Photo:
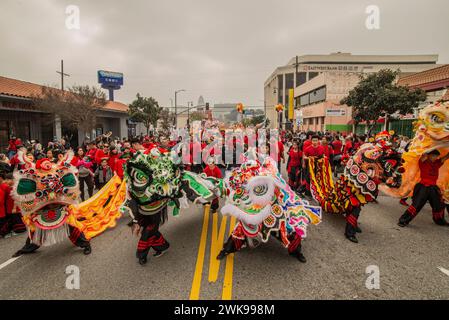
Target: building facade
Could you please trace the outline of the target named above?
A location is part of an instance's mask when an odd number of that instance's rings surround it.
[[[305,55],[292,58],[286,65],[276,68],[266,80],[264,84],[264,98],[268,116],[272,124],[274,123],[278,124],[278,118],[274,108],[277,104],[288,105],[288,89],[295,89],[295,98],[308,92],[301,92],[300,89],[310,89],[302,86],[317,77],[323,73],[333,73],[357,75],[376,72],[382,69],[400,70],[401,75],[408,75],[434,68],[438,59],[438,55],[353,55],[349,53],[343,53],[339,52],[326,55]],[[321,121],[312,125],[322,126],[329,122],[330,120],[325,123]],[[285,113],[281,119],[281,121],[285,122],[287,111],[285,107]]]
[[[128,137],[128,108],[125,104],[114,101],[108,101],[105,107],[98,111],[96,128],[90,133],[83,132],[82,130],[75,130],[63,127],[58,117],[35,109],[32,103],[32,97],[41,94],[43,86],[32,83],[0,76],[0,150],[3,151],[7,148],[9,138],[14,135],[20,138],[24,141],[29,140],[36,139],[45,144],[55,139],[59,139],[64,136],[69,138],[72,146],[80,145],[86,138],[93,139],[97,136],[111,131],[113,135],[121,138]]]

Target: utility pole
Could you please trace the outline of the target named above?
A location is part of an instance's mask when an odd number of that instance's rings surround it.
[[[66,73],[64,73],[64,63],[62,59],[61,62],[61,69],[62,70],[58,71],[55,72],[61,75],[61,90],[64,91],[64,78],[65,76],[69,77],[70,75]]]
[[[177,108],[177,95],[179,92],[183,92],[187,90],[183,89],[180,89],[182,90],[176,90],[175,93],[175,117],[174,124],[176,129],[177,127],[177,115],[178,117]]]

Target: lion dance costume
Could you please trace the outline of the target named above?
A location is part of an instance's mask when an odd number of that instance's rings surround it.
[[[258,160],[246,160],[239,168],[235,168],[225,180],[226,192],[226,203],[221,210],[222,214],[235,216],[239,221],[216,259],[223,259],[226,255],[237,251],[246,246],[255,247],[262,242],[266,243],[272,234],[280,241],[290,254],[302,262],[307,262],[301,250],[302,239],[306,237],[308,225],[312,224],[316,225],[321,222],[321,208],[312,206],[300,199],[298,195],[292,190],[281,176],[273,159],[266,157],[262,163]]]
[[[206,177],[205,173],[199,175],[188,171],[184,171],[176,154],[172,153],[162,153],[156,148],[152,148],[148,155],[138,151],[126,164],[125,177],[127,184],[129,197],[128,208],[134,224],[138,226],[141,231],[141,236],[138,243],[136,255],[142,265],[146,263],[148,254],[151,248],[155,251],[154,256],[159,256],[169,248],[169,243],[159,231],[159,227],[167,220],[169,207],[172,211],[174,216],[178,215],[180,208],[187,206],[187,199],[195,203],[209,204],[215,197],[222,195],[222,180],[211,177]]]
[[[420,111],[418,119],[415,125],[415,135],[407,152],[402,155],[404,172],[402,179],[402,185],[398,188],[382,187],[381,190],[391,196],[401,198],[413,196],[413,202],[401,218],[407,224],[415,217],[429,199],[431,203],[434,222],[438,224],[444,224],[444,202],[449,211],[449,161],[445,161],[439,170],[436,186],[425,186],[420,183],[421,174],[419,163],[422,156],[434,150],[438,150],[442,157],[446,156],[449,152],[449,102],[439,102],[427,106]]]
[[[402,170],[400,155],[392,147],[390,141],[390,134],[387,132],[381,132],[375,137],[375,142],[363,144],[347,162],[345,166],[344,172],[335,183],[332,178],[332,174],[328,158],[315,159],[309,162],[309,168],[311,176],[311,193],[315,200],[319,202],[324,211],[336,214],[344,214],[346,218],[345,236],[349,240],[357,243],[356,233],[361,232],[357,222],[361,211],[361,207],[377,198],[379,190],[378,187],[380,183],[385,183],[391,186],[398,186],[400,183]]]
[[[28,236],[25,246],[14,255],[15,256],[36,251],[41,246],[49,246],[62,241],[68,237],[74,245],[83,248],[84,255],[91,253],[90,239],[104,231],[108,228],[116,226],[116,221],[120,216],[119,207],[125,200],[126,185],[116,176],[92,198],[85,202],[78,204],[80,190],[78,181],[76,168],[70,164],[73,154],[70,150],[56,165],[45,158],[38,160],[36,164],[28,160],[23,152],[19,150],[18,157],[21,162],[19,166],[14,172],[13,198],[21,210],[23,217],[23,221],[27,228]]]

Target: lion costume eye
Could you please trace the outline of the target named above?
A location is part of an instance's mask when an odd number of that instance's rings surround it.
[[[76,186],[76,179],[73,173],[68,173],[61,178],[61,182],[63,183],[64,187],[72,187]]]
[[[36,182],[32,180],[23,178],[24,179],[20,179],[20,180],[17,187],[17,192],[19,195],[23,195],[36,192]]]
[[[268,186],[265,184],[261,184],[263,185],[258,185],[253,188],[253,191],[256,196],[263,196],[268,190]]]
[[[133,169],[132,173],[132,177],[134,181],[134,186],[137,188],[141,188],[145,187],[148,183],[148,179],[149,180],[147,175],[141,171],[137,169]]]
[[[433,113],[430,115],[430,119],[431,123],[438,124],[443,124],[444,122],[444,116],[441,114],[437,113]]]

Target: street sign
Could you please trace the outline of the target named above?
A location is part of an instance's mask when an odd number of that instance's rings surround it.
[[[106,71],[102,70],[98,70],[98,83],[100,83],[101,84],[103,88],[115,88],[119,89],[123,84],[123,73]]]
[[[346,110],[342,109],[327,109],[326,112],[326,116],[328,117],[341,116],[345,116],[346,114]]]

